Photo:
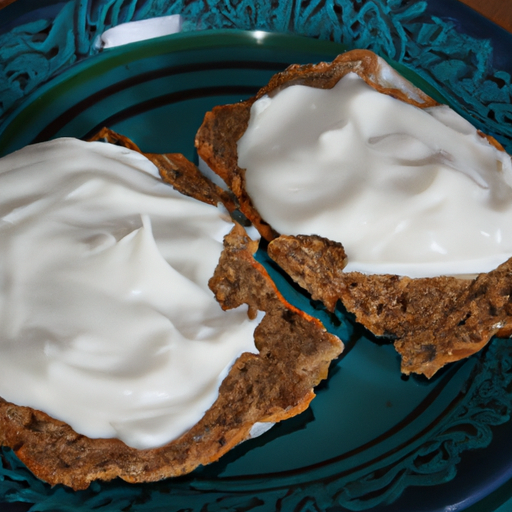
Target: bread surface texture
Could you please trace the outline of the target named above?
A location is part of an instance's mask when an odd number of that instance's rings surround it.
[[[510,336],[512,322],[512,260],[507,261],[491,272],[479,275],[474,279],[463,279],[445,276],[430,278],[412,278],[393,275],[367,275],[357,272],[344,272],[345,252],[342,245],[314,235],[287,236],[283,235],[270,242],[268,249],[269,256],[315,299],[323,302],[330,311],[334,311],[337,301],[341,301],[347,310],[355,315],[356,320],[376,335],[391,338],[402,358],[401,369],[404,374],[416,373],[431,377],[446,364],[468,357],[483,348],[494,335]]]

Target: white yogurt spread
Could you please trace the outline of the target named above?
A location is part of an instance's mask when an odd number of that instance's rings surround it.
[[[470,274],[489,271],[512,256],[512,167],[510,157],[495,148],[464,119],[445,105],[423,110],[376,91],[351,72],[329,91],[299,85],[289,86],[272,97],[264,96],[253,104],[248,128],[238,144],[239,166],[246,169],[246,187],[260,215],[279,232],[285,234],[317,234],[343,243],[349,260],[346,270],[368,273],[390,273],[415,277]]]
[[[25,148],[0,160],[0,396],[14,403],[38,409],[71,425],[76,431],[92,438],[117,437],[136,449],[159,446],[178,437],[196,423],[216,399],[220,383],[235,358],[244,351],[257,352],[252,335],[257,322],[248,320],[245,309],[223,312],[206,284],[214,271],[222,249],[222,238],[232,227],[232,222],[218,209],[182,195],[160,180],[156,167],[141,154],[100,142],[88,143],[72,139],[61,139]]]

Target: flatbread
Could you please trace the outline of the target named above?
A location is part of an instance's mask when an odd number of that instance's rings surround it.
[[[402,357],[402,371],[407,374],[413,372],[432,377],[444,364],[464,358],[480,350],[493,335],[509,336],[512,332],[508,310],[508,288],[512,287],[512,281],[507,276],[508,262],[487,277],[483,275],[472,281],[446,277],[427,279],[401,278],[395,275],[366,275],[354,273],[345,274],[346,255],[341,245],[316,236],[304,237],[280,237],[269,245],[269,254],[296,281],[332,310],[338,299],[367,328],[375,334],[395,339],[394,345]],[[354,72],[375,90],[420,108],[429,108],[440,104],[402,77],[374,53],[367,50],[353,50],[339,56],[330,63],[323,62],[315,65],[293,65],[275,76],[253,97],[240,103],[216,107],[206,115],[196,135],[196,147],[200,156],[226,183],[237,199],[241,210],[267,240],[272,241],[280,235],[257,211],[245,187],[245,169],[238,167],[237,143],[247,129],[252,104],[264,95],[272,96],[285,87],[297,84],[326,89],[331,88],[347,73]],[[492,137],[478,132],[500,151],[504,148]]]
[[[300,311],[285,301],[266,271],[253,257],[259,243],[250,239],[241,226],[236,225],[225,239],[225,249],[209,285],[224,310],[248,303],[250,315],[262,310],[266,313],[255,332],[255,342],[260,354],[244,353],[239,357],[222,383],[217,400],[196,425],[180,437],[162,447],[144,450],[133,449],[117,439],[92,439],[77,433],[68,425],[40,411],[10,403],[0,398],[0,444],[12,448],[21,461],[38,477],[53,485],[64,484],[76,490],[87,488],[93,480],[110,480],[118,477],[132,483],[155,481],[188,473],[199,466],[213,462],[239,443],[249,438],[252,426],[259,422],[274,423],[296,415],[306,409],[314,396],[313,387],[326,377],[330,363],[342,352],[343,344],[337,337],[328,333],[319,321]],[[158,165],[163,178],[178,189],[211,204],[226,200],[225,193],[198,174],[197,168],[180,155],[146,155]],[[139,151],[132,142],[112,132],[104,131],[94,138],[110,140]],[[231,201],[228,196],[225,205],[229,207]]]

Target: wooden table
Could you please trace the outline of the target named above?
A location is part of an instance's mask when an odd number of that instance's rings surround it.
[[[469,6],[492,21],[501,26],[510,32],[512,32],[512,0],[458,0]],[[16,0],[0,0],[0,9],[14,2]]]
[[[512,0],[458,0],[469,6],[481,14],[510,32],[512,32]]]

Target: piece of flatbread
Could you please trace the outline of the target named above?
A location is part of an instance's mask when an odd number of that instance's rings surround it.
[[[507,336],[511,334],[508,299],[512,281],[507,275],[508,262],[489,276],[481,275],[474,281],[445,277],[426,279],[399,278],[395,275],[343,274],[346,256],[341,245],[316,237],[290,237],[271,243],[270,255],[300,284],[332,310],[337,300],[341,300],[347,309],[356,315],[356,319],[376,335],[396,338],[395,346],[402,357],[402,371],[419,373],[430,377],[446,363],[464,358],[481,349],[493,335]],[[275,76],[253,97],[240,103],[215,107],[205,118],[196,135],[196,145],[198,153],[208,166],[222,178],[237,198],[240,209],[255,226],[263,237],[271,241],[280,235],[257,211],[245,187],[245,169],[238,167],[237,143],[247,129],[252,104],[264,95],[272,96],[285,87],[297,84],[326,89],[331,88],[347,73],[353,72],[378,91],[420,108],[429,108],[439,104],[400,75],[382,59],[369,50],[354,50],[338,56],[333,62],[313,65],[293,65]],[[500,151],[504,148],[492,137],[478,132]],[[298,261],[302,261],[303,268],[299,268]]]
[[[238,358],[222,383],[217,400],[194,427],[177,439],[159,448],[139,450],[130,447],[117,439],[92,439],[77,433],[67,424],[52,418],[43,412],[10,403],[0,398],[0,444],[11,448],[36,476],[53,485],[64,484],[76,490],[87,488],[92,481],[119,478],[132,483],[155,481],[192,472],[197,466],[212,463],[239,443],[249,438],[253,424],[261,422],[274,423],[296,415],[305,410],[315,395],[313,389],[327,374],[330,363],[342,352],[343,344],[337,337],[328,333],[319,321],[300,311],[285,301],[266,271],[254,258],[258,243],[250,239],[242,227],[236,224],[224,241],[225,248],[209,285],[224,310],[245,304],[249,305],[249,313],[254,316],[257,310],[266,312],[255,332],[255,342],[260,354],[244,353]],[[196,167],[181,156],[176,155],[145,155],[159,167],[163,178],[179,190],[211,204],[225,201],[224,192],[200,175]],[[113,132],[103,131],[94,140],[105,139],[139,151],[134,144]],[[227,207],[231,204],[228,196]]]

